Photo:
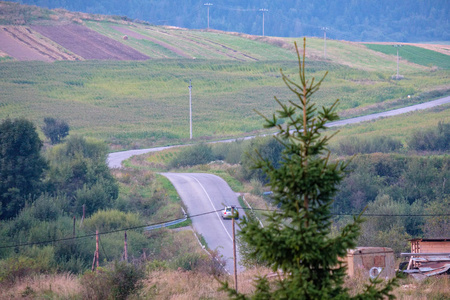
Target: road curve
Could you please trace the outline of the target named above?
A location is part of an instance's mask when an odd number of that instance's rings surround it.
[[[239,206],[236,193],[232,191],[225,181],[219,177],[211,174],[197,173],[161,173],[170,180],[188,209],[188,215],[193,216],[192,220],[195,230],[204,237],[210,249],[217,249],[226,261],[226,268],[229,273],[233,272],[232,228],[230,220],[222,220],[219,213],[225,204],[232,204]],[[445,104],[450,102],[450,96],[425,103],[380,113],[333,122],[329,124],[330,127],[335,126],[340,126],[373,120],[378,118],[393,116],[417,110],[425,109]],[[120,168],[123,161],[135,155],[140,155],[146,153],[159,151],[178,146],[161,147],[110,153],[107,160],[109,168]],[[238,272],[244,269],[239,263],[241,259],[239,253],[237,253],[238,267]],[[220,142],[230,142],[235,141],[235,139],[221,140]],[[254,136],[250,136],[243,139],[250,139]],[[245,214],[241,209],[240,214]]]
[[[203,236],[210,249],[217,250],[222,255],[226,262],[225,267],[230,274],[234,271],[233,257],[232,224],[232,220],[223,220],[221,216],[221,211],[225,205],[232,205],[239,206],[238,196],[223,179],[215,175],[202,173],[161,173],[171,181],[187,208],[188,217],[190,216],[195,230]],[[237,268],[239,272],[245,269],[240,265],[241,256],[237,251]],[[240,210],[240,216],[246,215],[244,211]],[[236,231],[238,230],[237,224],[235,225]]]
[[[331,122],[328,125],[328,127],[342,126],[352,124],[368,121],[383,117],[389,117],[406,113],[418,110],[426,109],[438,106],[445,104],[450,103],[450,96],[419,104],[397,109],[379,113],[358,117]],[[171,146],[152,148],[135,150],[131,150],[119,152],[109,153],[107,161],[109,168],[120,168],[123,161],[135,155],[139,155],[151,152],[156,152],[173,147],[177,147],[181,145]],[[226,140],[222,140],[217,142],[232,142],[237,139],[228,139]],[[244,140],[250,139],[256,136],[248,136],[250,137],[241,138]]]

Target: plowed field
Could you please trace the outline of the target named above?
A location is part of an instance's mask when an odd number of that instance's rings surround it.
[[[119,42],[102,35],[81,25],[61,25],[59,26],[32,26],[32,29],[52,40],[63,47],[85,59],[112,60],[147,60],[149,57]]]
[[[37,36],[33,31],[26,27],[22,26],[4,26],[0,28],[0,50],[10,56],[18,60],[24,61],[33,60],[45,61],[49,62],[57,60],[77,60],[79,58],[72,54],[67,53],[58,48],[49,40]]]

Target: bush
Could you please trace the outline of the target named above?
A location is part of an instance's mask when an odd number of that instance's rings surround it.
[[[254,179],[258,180],[264,184],[268,182],[267,176],[260,170],[254,168],[254,164],[256,159],[258,159],[258,155],[260,155],[262,159],[268,160],[273,164],[275,168],[279,167],[281,158],[281,154],[283,147],[281,143],[276,140],[272,138],[260,138],[256,139],[253,139],[250,143],[246,148],[241,160],[242,168],[242,174],[245,179],[249,180]]]
[[[167,165],[171,168],[177,168],[197,165],[201,164],[205,164],[215,160],[214,154],[213,153],[211,147],[203,143],[190,147],[187,147],[181,150],[174,159]]]
[[[69,125],[63,120],[59,120],[51,117],[47,117],[43,119],[45,125],[41,128],[45,136],[50,140],[51,144],[56,144],[58,143],[69,134]]]
[[[205,264],[206,257],[203,255],[196,253],[186,253],[182,255],[181,255],[172,262],[172,268],[176,270],[179,269],[186,271],[193,271],[198,269],[203,265]]]
[[[142,288],[142,280],[145,276],[144,269],[140,266],[123,262],[118,262],[116,261],[112,270],[110,273],[110,277],[111,291],[114,299],[126,299],[130,295]]]
[[[335,150],[338,154],[345,155],[364,154],[380,152],[383,153],[387,153],[397,151],[402,148],[402,144],[400,141],[393,138],[389,136],[374,136],[376,137],[365,138],[349,137],[340,142],[338,146]]]
[[[235,142],[227,143],[221,143],[214,145],[213,150],[214,154],[217,160],[218,159],[223,160],[230,164],[237,164],[241,162],[242,154],[247,143],[245,143],[242,141],[236,140]]]
[[[103,210],[99,211],[94,214],[89,218],[85,220],[84,224],[84,228],[89,232],[94,232],[97,228],[100,232],[133,227],[138,226],[143,224],[137,214],[128,212],[129,213],[125,213],[114,209],[110,210]]]
[[[8,283],[11,284],[24,277],[40,273],[44,273],[52,271],[55,265],[53,247],[47,246],[42,248],[34,247],[26,250],[23,254],[11,256],[7,259],[0,262],[0,282]]]
[[[81,279],[81,284],[83,288],[82,294],[84,299],[97,299],[101,300],[106,299],[125,299],[129,296],[137,292],[142,286],[142,281],[145,276],[144,269],[140,266],[124,262],[116,262],[115,263],[106,268],[100,268],[95,272],[89,271],[84,274]]]
[[[450,150],[450,123],[439,122],[437,128],[430,129],[417,131],[412,134],[408,142],[408,145],[411,150],[422,151],[446,151]]]

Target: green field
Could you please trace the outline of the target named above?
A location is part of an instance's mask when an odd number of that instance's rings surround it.
[[[450,69],[450,56],[434,51],[414,46],[407,45],[403,45],[398,48],[399,52],[399,57],[413,63],[425,66],[436,66],[440,68],[446,69]],[[365,44],[366,47],[372,50],[381,52],[386,54],[393,55],[397,56],[397,48],[392,45],[370,44]]]
[[[261,132],[263,121],[255,112],[255,108],[266,116],[278,108],[273,96],[277,96],[282,102],[291,99],[292,95],[281,80],[280,69],[295,80],[297,69],[294,41],[300,41],[302,47],[302,39],[263,37],[258,37],[236,34],[178,29],[137,24],[130,26],[118,23],[86,21],[88,27],[130,46],[153,58],[146,61],[60,61],[52,63],[34,62],[0,61],[0,119],[22,117],[32,120],[39,129],[43,124],[43,119],[49,116],[65,120],[70,124],[71,133],[105,140],[114,150],[172,144],[187,143],[189,139],[189,81],[192,80],[193,137],[197,142],[253,135]],[[400,66],[404,80],[391,80],[396,68],[396,58],[370,49],[360,44],[333,40],[327,41],[327,59],[323,58],[323,39],[307,38],[307,72],[309,76],[322,77],[325,72],[329,73],[315,99],[319,105],[329,105],[340,98],[339,113],[344,118],[362,115],[427,101],[450,94],[449,70],[442,63],[440,69],[432,68],[422,61],[401,62]],[[124,40],[121,27],[142,37]]]
[[[439,122],[450,124],[450,105],[446,104],[441,106],[421,111],[412,112],[389,118],[383,118],[359,124],[351,125],[347,125],[339,128],[339,132],[332,141],[333,145],[339,143],[341,140],[351,136],[359,138],[365,138],[377,136],[387,136],[401,140],[404,144],[410,136],[412,132],[419,130],[424,130],[437,127]],[[335,132],[334,128],[331,132]]]
[[[262,128],[262,119],[252,110],[257,109],[265,114],[271,113],[276,107],[273,95],[285,100],[292,96],[280,78],[278,68],[283,68],[287,74],[294,76],[295,62],[277,61],[239,63],[232,61],[180,60],[152,60],[144,62],[107,62],[97,61],[44,63],[36,62],[3,62],[0,66],[0,87],[2,91],[0,119],[8,117],[25,117],[34,121],[38,126],[42,126],[44,117],[51,116],[66,120],[71,127],[71,133],[95,137],[124,148],[179,143],[187,140],[189,136],[189,98],[188,83],[192,78],[193,132],[195,138],[208,140],[250,134]],[[379,72],[369,72],[329,63],[312,61],[308,65],[309,75],[319,77],[330,69],[330,73],[317,95],[318,105],[330,105],[337,97],[341,99],[340,111],[347,117],[364,114],[364,110],[399,99],[406,99],[407,95],[417,95],[425,91],[448,86],[447,72],[441,71],[427,73],[415,72],[408,74],[408,80],[393,81]]]

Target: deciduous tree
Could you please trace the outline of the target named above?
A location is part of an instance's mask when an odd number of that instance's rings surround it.
[[[14,120],[6,119],[0,125],[0,218],[5,219],[13,217],[23,208],[27,199],[41,193],[42,181],[42,176],[47,164],[41,154],[42,143],[32,122],[25,119],[18,119]]]
[[[63,120],[59,120],[51,117],[45,117],[44,120],[45,125],[41,128],[44,134],[51,142],[51,144],[55,144],[60,143],[62,139],[66,137],[69,133],[69,127],[68,123]]]

